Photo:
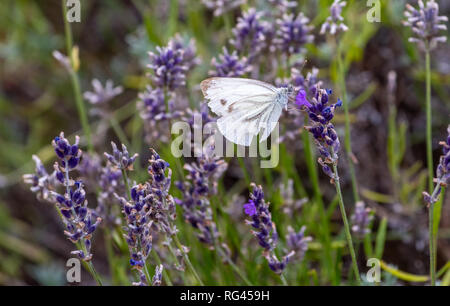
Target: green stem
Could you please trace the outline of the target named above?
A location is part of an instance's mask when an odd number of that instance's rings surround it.
[[[284,275],[282,274],[280,274],[280,278],[283,284],[283,286],[288,286],[288,283]]]
[[[204,284],[198,274],[191,262],[189,258],[189,257],[185,251],[176,234],[174,236],[173,234],[173,239],[177,247],[180,251],[182,254],[187,265],[190,269],[192,272],[194,276],[201,286],[204,286]]]
[[[339,86],[342,92],[343,105],[345,118],[345,137],[344,144],[348,160],[349,160],[349,169],[351,178],[353,195],[354,201],[357,202],[359,201],[359,197],[358,188],[355,171],[355,167],[354,163],[352,150],[351,145],[351,131],[350,126],[349,107],[349,103],[347,95],[346,85],[345,80],[345,68],[343,63],[341,50],[340,46],[336,42],[337,56],[338,72]]]
[[[436,282],[436,259],[435,261],[436,255],[436,251],[437,251],[434,245],[435,238],[433,233],[434,225],[434,203],[431,203],[429,207],[429,241],[430,263],[430,272],[431,286],[435,286]]]
[[[433,188],[433,177],[434,177],[432,149],[432,120],[431,97],[431,84],[430,61],[430,53],[428,49],[426,50],[425,57],[426,61],[425,65],[426,73],[426,147],[428,174],[429,192],[432,192]]]
[[[73,48],[73,44],[72,33],[70,24],[67,19],[67,10],[66,1],[62,0],[62,8],[64,24],[66,41],[67,56],[70,58],[71,66],[70,72],[71,80],[77,108],[78,113],[82,127],[84,133],[87,141],[88,150],[91,154],[93,151],[93,147],[91,131],[88,119],[85,105],[82,98],[81,90],[78,75],[75,70],[74,63],[74,59],[72,55]]]
[[[338,194],[339,202],[340,209],[344,225],[344,228],[347,242],[350,252],[352,260],[353,271],[354,271],[357,284],[360,285],[360,276],[356,258],[356,256],[351,235],[350,228],[345,209],[345,207],[341,190],[340,181],[337,165],[337,160],[332,163],[333,169],[334,178],[334,182],[337,194]],[[334,159],[335,155],[333,148],[331,148],[331,154]]]
[[[110,124],[112,128],[122,144],[124,144],[129,148],[130,148],[130,144],[124,131],[118,122],[114,115],[111,115],[110,120]]]
[[[320,230],[324,247],[324,261],[333,284],[336,284],[336,279],[333,266],[333,262],[331,250],[331,241],[328,221],[326,215],[320,187],[317,168],[317,164],[315,161],[315,155],[312,148],[311,143],[311,139],[309,134],[307,130],[302,131],[302,137],[309,176],[312,182],[315,199],[315,201],[318,205],[320,221],[321,221],[321,226]],[[305,126],[307,123],[307,118],[305,118]]]
[[[437,250],[436,246],[437,238],[437,231],[434,230],[434,214],[435,204],[437,201],[436,197],[442,188],[440,179],[439,178],[431,195],[431,203],[429,206],[429,242],[430,264],[430,275],[431,285],[435,287],[436,281],[436,262]]]

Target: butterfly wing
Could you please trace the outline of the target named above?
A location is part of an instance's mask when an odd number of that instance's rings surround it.
[[[261,141],[267,138],[273,128],[267,128],[266,121],[274,119],[278,120],[281,113],[281,107],[279,114],[275,116],[271,113],[279,108],[274,103],[276,92],[276,88],[269,84],[256,80],[237,78],[211,78],[201,82],[201,87],[205,97],[210,100],[208,104],[212,111],[221,117],[217,121],[218,127],[221,133],[229,140],[240,145],[249,146],[254,136],[263,130],[264,135]]]

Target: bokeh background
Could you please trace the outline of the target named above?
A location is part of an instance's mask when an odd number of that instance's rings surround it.
[[[65,262],[74,246],[63,236],[61,222],[49,204],[38,202],[22,180],[22,174],[33,172],[32,154],[37,154],[50,169],[54,159],[50,141],[62,130],[72,140],[73,135],[82,133],[69,76],[51,54],[55,49],[65,53],[64,26],[61,13],[61,1],[2,0],[0,7],[0,284],[65,285]],[[362,199],[375,211],[374,232],[384,218],[387,223],[387,232],[382,260],[412,274],[426,275],[428,271],[427,211],[420,194],[426,189],[425,120],[425,75],[423,54],[407,40],[411,32],[401,24],[405,1],[383,1],[380,23],[367,23],[365,1],[348,1],[344,14],[349,30],[341,38],[345,48],[345,61],[349,68],[346,78],[351,110],[353,151],[358,160],[357,173]],[[142,132],[136,131],[140,121],[135,105],[138,92],[145,87],[148,59],[147,52],[165,44],[176,33],[195,39],[200,63],[190,74],[192,99],[200,101],[201,97],[197,84],[209,74],[212,58],[218,55],[229,39],[223,18],[217,17],[198,0],[179,0],[175,10],[173,1],[140,0],[82,1],[81,23],[72,23],[74,42],[79,48],[81,87],[83,91],[91,90],[91,79],[96,78],[103,81],[109,78],[126,90],[111,103],[121,126],[128,135],[144,138]],[[439,46],[432,54],[433,153],[436,162],[441,152],[438,142],[446,138],[450,112],[450,45],[446,43]],[[243,183],[237,162],[232,160],[224,178],[226,191],[224,211],[229,214],[221,223],[227,231],[232,250],[247,247],[257,251],[257,247],[243,221],[242,205],[246,200],[248,189]],[[321,69],[320,76],[330,84],[335,80],[336,68],[332,51],[323,36],[316,35],[315,42],[306,46],[308,60],[305,70],[314,66]],[[450,260],[450,196],[443,203],[438,252],[438,268]],[[204,277],[215,283],[214,274],[208,275],[207,268],[216,264],[208,251],[189,234],[190,229],[181,222],[186,244],[191,247],[192,260],[205,266]],[[298,8],[310,18],[316,33],[329,13],[330,0],[314,1],[299,1]],[[312,192],[300,143],[288,150],[307,192]],[[98,234],[94,240],[95,264],[100,273],[107,275],[108,269],[102,235]],[[287,217],[283,213],[283,197],[277,192],[280,181],[275,179],[275,190],[271,197],[275,218],[280,225]],[[335,204],[333,187],[320,172],[321,189],[327,207]],[[350,179],[343,159],[340,166],[346,202],[352,207]],[[107,129],[105,138],[94,139],[100,153],[109,149],[109,140],[117,140],[113,129]],[[233,26],[243,7],[255,6],[264,9],[266,1],[250,1],[228,13]],[[304,260],[309,269],[320,268],[313,249]],[[391,70],[397,74],[395,92],[388,92],[388,74]],[[440,1],[440,15],[450,16],[450,1]],[[281,165],[273,170],[275,178],[286,176],[285,162],[281,161]],[[340,222],[338,209],[331,216],[332,229],[337,232]],[[388,147],[388,138],[394,131],[398,137],[395,147]],[[337,115],[336,122],[338,131],[342,131],[344,117]],[[266,270],[267,278],[262,284],[273,284],[273,276]],[[142,146],[140,163],[145,164],[146,148]],[[250,278],[257,278],[259,274],[247,267]],[[225,284],[234,284],[228,275],[222,279]],[[293,213],[300,219],[303,210],[299,209]],[[234,226],[242,230],[242,236],[232,230]],[[298,223],[309,225],[313,220],[302,220]],[[314,237],[314,224],[307,233]],[[393,283],[406,284],[392,276]],[[298,283],[309,284],[305,276]],[[394,181],[392,164],[398,174]],[[91,117],[92,126],[96,125],[96,117]],[[92,284],[91,279],[85,279],[84,284]],[[261,259],[257,264],[265,265]]]

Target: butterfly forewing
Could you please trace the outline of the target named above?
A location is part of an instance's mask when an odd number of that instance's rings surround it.
[[[240,145],[249,146],[254,136],[263,131],[259,141],[265,140],[269,135],[278,120],[281,113],[281,108],[275,101],[277,90],[273,85],[263,82],[255,80],[239,78],[211,78],[201,82],[201,88],[205,98],[209,100],[208,105],[214,113],[221,116],[217,121],[220,132],[229,140]],[[274,121],[273,124],[268,121]]]

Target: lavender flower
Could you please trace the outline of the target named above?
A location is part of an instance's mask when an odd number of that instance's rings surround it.
[[[313,41],[314,37],[311,33],[313,27],[308,25],[309,19],[305,17],[303,13],[299,13],[296,18],[293,14],[284,14],[282,18],[277,20],[277,23],[279,27],[276,33],[276,37],[275,42],[278,46],[281,51],[287,53],[288,55],[297,53],[301,52],[305,44]]]
[[[119,150],[114,142],[110,142],[113,150],[112,154],[110,154],[105,152],[104,154],[109,161],[110,162],[119,169],[124,170],[132,170],[133,168],[133,164],[136,159],[138,156],[137,152],[136,154],[135,154],[131,157],[129,156],[129,152],[124,144],[122,144],[122,151]]]
[[[68,72],[72,72],[73,70],[69,57],[56,50],[55,49],[52,53],[53,56]]]
[[[297,3],[296,1],[282,0],[268,0],[269,3],[276,9],[283,13],[287,13],[289,10],[294,8],[297,7]]]
[[[366,207],[364,202],[360,201],[356,203],[354,213],[351,218],[352,228],[351,228],[355,235],[361,239],[367,234],[370,233],[369,225],[373,217],[371,214],[371,209],[368,207]]]
[[[346,1],[336,0],[334,0],[334,1],[330,8],[330,15],[322,25],[320,32],[322,35],[328,32],[332,35],[334,35],[341,31],[344,32],[348,30],[348,28],[343,22],[344,19],[341,14],[342,13],[342,9],[346,6]]]
[[[162,281],[162,279],[163,265],[157,265],[155,269],[155,273],[152,279],[152,286],[160,286]]]
[[[436,170],[436,177],[434,180],[436,184],[434,191],[431,195],[426,192],[423,192],[424,200],[428,206],[438,201],[440,194],[442,190],[442,187],[446,187],[450,182],[450,124],[447,129],[448,135],[446,141],[441,141],[440,144],[443,148],[443,154],[440,158],[439,163]]]
[[[234,36],[229,42],[241,53],[248,53],[249,55],[250,61],[264,49],[267,45],[266,34],[270,32],[270,25],[266,22],[261,20],[264,15],[264,12],[257,12],[255,8],[251,8],[244,12],[243,16],[238,18],[238,21],[235,27],[232,31]]]
[[[25,183],[31,185],[30,190],[34,193],[36,193],[38,200],[47,200],[53,203],[52,193],[56,188],[57,183],[56,176],[56,170],[49,174],[42,163],[38,156],[34,155],[32,157],[36,165],[35,169],[35,173],[31,174],[27,174],[23,175],[23,179]]]
[[[307,90],[303,89],[299,90],[296,100],[296,105],[301,108],[305,109],[313,124],[305,127],[314,137],[318,150],[321,156],[318,161],[325,173],[333,179],[335,179],[331,169],[329,165],[337,162],[338,157],[337,153],[340,147],[340,143],[336,132],[332,123],[330,122],[334,116],[335,109],[343,104],[339,98],[337,103],[329,105],[329,97],[332,93],[331,89],[325,90],[320,88],[320,84]]]
[[[174,49],[172,50],[178,50],[182,51],[182,57],[183,57],[182,61],[183,65],[187,68],[187,71],[189,71],[199,64],[200,60],[196,54],[197,50],[196,49],[195,40],[193,39],[186,41],[177,33],[169,42],[168,46]]]
[[[419,8],[417,9],[407,3],[404,14],[407,20],[403,22],[404,25],[410,27],[417,37],[408,38],[410,42],[417,43],[421,49],[429,51],[434,49],[439,42],[446,42],[447,38],[445,35],[439,36],[441,30],[447,30],[446,24],[441,24],[441,22],[447,22],[448,18],[445,16],[439,16],[439,5],[433,0],[427,1],[425,6],[423,0],[418,0]]]
[[[214,11],[214,16],[218,17],[235,8],[245,3],[247,1],[245,0],[202,0],[203,4],[209,9]]]
[[[148,172],[150,176],[149,182],[146,183],[147,191],[151,195],[149,199],[152,201],[152,212],[151,216],[155,224],[161,232],[163,232],[170,236],[176,235],[178,231],[176,227],[173,223],[176,217],[176,210],[174,198],[169,193],[171,182],[172,171],[169,167],[169,165],[165,160],[161,159],[157,152],[150,148],[151,156],[149,163]]]
[[[116,194],[115,195],[121,204],[126,222],[124,229],[126,233],[124,236],[129,247],[130,255],[130,265],[139,272],[141,282],[133,285],[142,285],[146,284],[146,278],[144,270],[146,267],[146,261],[152,249],[152,242],[153,238],[151,234],[151,227],[153,222],[150,216],[151,212],[151,203],[148,196],[145,191],[146,186],[138,185],[131,188],[131,199],[128,201],[124,198]]]
[[[275,224],[272,220],[271,214],[269,210],[269,203],[265,203],[262,187],[252,183],[251,185],[253,190],[250,194],[250,198],[248,203],[244,205],[246,213],[251,217],[251,220],[246,220],[246,223],[253,227],[252,233],[257,239],[259,244],[264,250],[263,255],[267,260],[271,270],[278,274],[282,273],[290,259],[295,254],[294,250],[290,252],[283,257],[281,261],[276,256],[275,251],[278,241],[278,236]]]
[[[210,76],[224,77],[238,77],[242,76],[251,71],[252,67],[250,66],[248,61],[246,57],[239,58],[236,51],[234,51],[230,54],[225,46],[223,48],[223,54],[219,55],[219,60],[213,58],[211,63],[215,68],[215,70],[211,70],[209,73]]]
[[[293,250],[295,251],[295,260],[296,258],[299,262],[300,261],[304,258],[305,254],[308,249],[308,244],[311,240],[312,242],[312,237],[308,236],[305,237],[305,234],[306,226],[301,227],[301,229],[297,232],[295,232],[293,228],[290,226],[288,226],[288,235],[286,235],[286,239],[288,247]]]
[[[180,48],[174,49],[174,44],[170,44],[166,47],[156,47],[156,53],[149,52],[151,63],[147,66],[154,71],[152,78],[156,86],[170,90],[174,90],[185,85],[186,72],[188,68],[185,65],[183,54],[183,50],[179,49]]]
[[[83,96],[89,102],[94,105],[102,104],[106,103],[115,97],[123,92],[123,88],[120,86],[114,87],[112,80],[107,80],[104,87],[98,79],[93,79],[92,82],[93,92],[89,91],[85,92]]]
[[[65,186],[65,190],[64,194],[51,191],[55,200],[55,204],[63,217],[66,228],[65,234],[71,242],[76,243],[81,242],[81,249],[71,252],[86,261],[90,261],[92,257],[90,251],[92,234],[101,222],[101,218],[94,219],[92,211],[87,206],[86,194],[82,181],[73,181],[70,177],[70,171],[74,170],[78,165],[82,154],[78,146],[79,138],[77,135],[75,144],[71,145],[65,137],[62,131],[59,136],[55,137],[52,144],[59,161],[55,163],[56,178]]]
[[[212,248],[214,244],[214,240],[218,237],[217,227],[213,220],[209,197],[217,193],[217,181],[227,168],[227,164],[223,160],[213,156],[211,152],[201,156],[195,163],[187,164],[183,167],[190,173],[186,177],[185,183],[177,182],[176,185],[183,193],[183,199],[176,199],[176,203],[182,207],[185,221],[198,230],[197,235],[198,239]]]

